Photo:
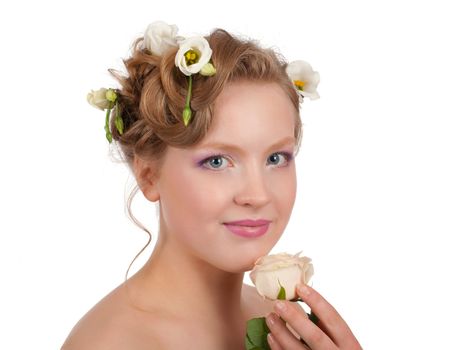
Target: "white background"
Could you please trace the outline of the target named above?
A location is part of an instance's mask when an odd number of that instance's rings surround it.
[[[55,1],[18,1],[0,5],[1,194],[0,253],[2,284],[0,291],[0,349],[58,349],[77,320],[105,295],[122,282],[129,263],[147,241],[147,235],[128,220],[123,211],[126,191],[133,183],[124,165],[111,162],[103,129],[104,114],[86,104],[87,91],[115,84],[106,69],[120,68],[132,42],[155,19],[177,24],[182,35],[207,34],[216,26],[260,40],[264,46],[276,46],[288,60],[307,59],[321,75],[320,100],[303,104],[304,138],[297,162],[298,196],[290,224],[274,251],[303,252],[312,258],[315,267],[314,286],[338,309],[366,349],[471,349],[471,245],[468,238],[472,233],[472,93],[471,12],[466,1],[401,0],[391,1],[245,1],[240,2],[170,1]],[[157,226],[153,206],[138,196],[134,208],[135,213],[155,235]],[[132,268],[131,274],[137,270],[151,251],[150,246]]]

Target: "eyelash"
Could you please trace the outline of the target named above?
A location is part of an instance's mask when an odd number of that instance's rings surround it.
[[[202,160],[198,163],[200,167],[202,167],[206,168],[210,170],[214,170],[219,171],[217,170],[221,168],[213,168],[209,166],[205,166],[205,164],[214,159],[223,158],[228,160],[228,156],[221,154],[216,154]],[[276,153],[272,153],[269,157],[275,155],[275,154],[284,156],[286,160],[286,164],[279,167],[284,167],[289,165],[293,158],[293,154],[292,154],[288,152],[274,152]]]

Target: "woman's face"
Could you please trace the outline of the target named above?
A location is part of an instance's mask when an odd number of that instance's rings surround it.
[[[169,147],[164,157],[157,183],[160,200],[160,224],[169,240],[178,245],[178,251],[204,261],[224,271],[239,272],[250,270],[258,257],[268,254],[279,239],[288,222],[296,197],[296,171],[293,156],[295,144],[294,133],[296,112],[288,97],[276,83],[237,82],[227,86],[216,100],[214,112],[215,116],[211,129],[200,143],[187,149]],[[243,237],[232,232],[238,229],[249,234],[255,231],[263,231],[264,227],[231,226],[225,223],[243,220],[262,220],[268,221],[266,233],[256,237]]]

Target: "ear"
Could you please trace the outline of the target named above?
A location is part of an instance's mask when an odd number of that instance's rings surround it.
[[[158,170],[155,162],[151,162],[135,156],[133,163],[133,169],[135,177],[140,188],[146,199],[152,202],[157,202],[160,198],[160,193],[158,183]]]

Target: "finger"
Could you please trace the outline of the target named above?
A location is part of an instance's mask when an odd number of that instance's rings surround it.
[[[351,343],[355,337],[347,324],[341,316],[331,304],[327,301],[315,290],[307,285],[297,285],[297,293],[306,304],[310,307],[314,314],[318,317],[319,321],[317,323],[318,326],[325,331],[336,345],[343,345]]]
[[[301,314],[296,309],[296,304],[285,301],[276,301],[276,311],[280,314],[280,317],[288,323],[295,331],[307,344],[310,348],[315,349],[331,350],[337,349],[336,345],[333,342],[322,330]],[[285,307],[277,307],[279,305]]]
[[[275,341],[274,343],[276,347],[274,349],[306,350],[306,348],[288,329],[283,321],[274,313],[270,313],[266,318],[266,322],[268,326]],[[272,350],[272,344],[271,347]]]
[[[283,349],[279,343],[277,341],[272,334],[273,333],[269,333],[267,337],[268,343],[270,347],[271,350],[283,350]]]

